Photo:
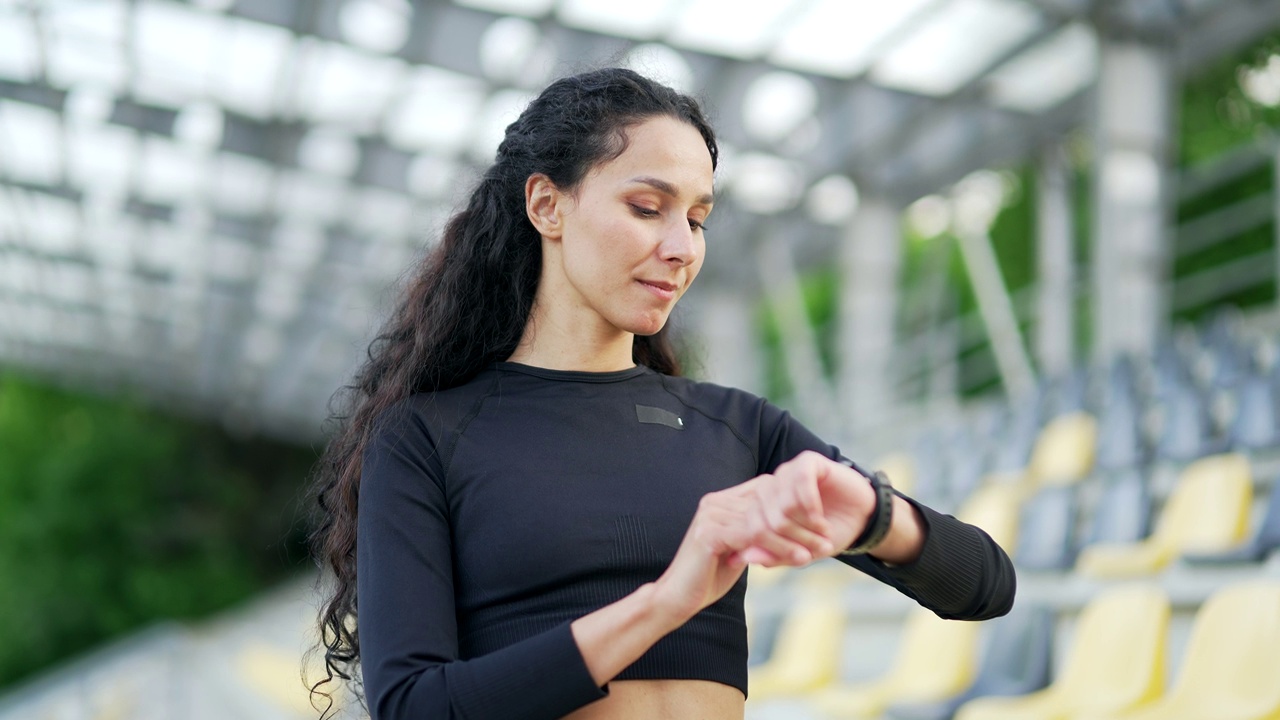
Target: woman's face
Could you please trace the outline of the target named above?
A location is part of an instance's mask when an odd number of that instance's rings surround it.
[[[692,283],[703,264],[705,247],[702,227],[712,209],[713,171],[710,154],[700,132],[688,123],[661,115],[629,128],[627,149],[619,156],[594,168],[565,199],[561,228],[559,260],[568,291],[566,299],[589,316],[596,315],[615,328],[640,335],[654,334],[662,328],[675,304]]]

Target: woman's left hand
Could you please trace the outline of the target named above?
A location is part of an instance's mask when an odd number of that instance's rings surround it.
[[[750,519],[753,531],[777,533],[789,537],[797,534],[813,532],[825,537],[831,545],[831,555],[848,546],[859,536],[875,506],[875,493],[867,479],[855,470],[813,451],[806,451],[779,466],[773,474],[761,475],[745,483],[744,491],[749,491],[757,506]],[[792,560],[780,558],[760,547],[752,546],[739,553],[746,562],[768,566],[798,564]]]

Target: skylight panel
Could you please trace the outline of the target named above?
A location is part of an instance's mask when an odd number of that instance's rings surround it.
[[[139,191],[143,198],[153,202],[170,203],[194,197],[201,189],[202,168],[197,163],[199,158],[187,148],[166,138],[148,136],[143,141],[142,146]]]
[[[1086,25],[1076,23],[1066,27],[1044,42],[1030,49],[994,72],[987,83],[993,102],[1001,106],[1026,112],[1037,112],[1049,109],[1091,84],[1095,80],[1098,66],[1098,42],[1094,31]]]
[[[88,305],[94,302],[92,290],[94,286],[93,270],[83,265],[63,262],[55,262],[46,267],[41,280],[45,294],[61,303],[69,305]]]
[[[76,248],[79,225],[79,209],[77,203],[64,198],[44,193],[26,193],[27,207],[24,216],[32,244],[48,254],[68,254]]]
[[[57,113],[45,108],[13,101],[0,101],[0,168],[11,177],[39,184],[56,185],[61,179],[62,140]]]
[[[527,17],[539,17],[547,14],[555,3],[555,0],[454,0],[457,5],[486,11],[499,14],[508,14],[521,15]]]
[[[771,62],[796,69],[841,77],[849,77],[862,73],[869,66],[884,43],[934,0],[894,0],[890,2],[875,0],[818,0],[798,11],[793,20],[787,25],[768,58]]]
[[[309,120],[338,124],[363,132],[373,130],[394,92],[398,90],[406,69],[405,63],[400,60],[376,56],[343,45],[309,39],[304,41],[299,78],[293,93],[295,107]]]
[[[131,129],[112,124],[96,125],[85,125],[73,124],[68,129],[68,162],[71,183],[83,189],[91,187],[114,188],[123,194],[130,181],[138,143],[136,133]]]
[[[407,196],[392,191],[375,188],[367,188],[360,191],[355,198],[356,211],[352,216],[353,226],[361,231],[386,236],[395,236],[407,233],[412,218],[413,210],[411,202]]]
[[[346,184],[340,181],[308,172],[298,171],[281,171],[277,196],[277,207],[279,214],[292,218],[297,218],[322,223],[334,222],[344,214],[345,199],[347,188]]]
[[[645,43],[632,48],[623,59],[622,66],[631,69],[666,85],[682,93],[692,93],[696,92],[694,71],[681,53],[667,45],[659,43]]]
[[[270,164],[255,158],[228,153],[220,153],[213,164],[210,189],[214,204],[219,208],[234,214],[254,215],[266,212],[271,196],[271,186],[274,170]]]
[[[227,41],[226,22],[222,16],[196,11],[185,5],[151,0],[140,4],[135,11],[132,41],[137,72],[134,78],[134,93],[142,100],[175,108],[191,100],[205,97],[209,90],[213,61]]]
[[[651,0],[647,2],[620,4],[615,0],[562,0],[557,13],[558,19],[567,26],[604,34],[639,39],[655,38],[669,27],[675,10],[682,4],[674,0]]]
[[[258,265],[259,255],[249,243],[237,239],[216,235],[210,235],[208,241],[207,265],[209,276],[214,279],[233,283],[246,281],[254,278],[254,268]]]
[[[884,85],[929,95],[942,96],[952,93],[1013,47],[1039,29],[1043,21],[1040,15],[1029,6],[1016,0],[953,0],[941,10],[924,18],[919,26],[902,42],[894,46],[871,70],[871,79]]]
[[[483,82],[438,68],[422,67],[415,71],[406,91],[400,95],[387,115],[384,129],[389,141],[402,149],[410,151],[433,150],[448,153],[457,153],[467,144],[476,125],[478,115],[485,100],[486,87]]]
[[[277,226],[273,233],[272,253],[274,267],[299,273],[310,271],[319,260],[326,247],[326,242],[323,232],[319,226],[304,219],[288,219]]]
[[[472,156],[478,161],[484,163],[491,163],[505,134],[506,127],[516,120],[522,112],[533,99],[533,94],[515,90],[504,90],[493,94],[489,99],[479,116],[476,130],[471,147]]]
[[[339,24],[344,38],[358,47],[378,53],[391,53],[401,48],[409,35],[413,9],[406,0],[345,0],[339,12]]]
[[[15,7],[0,7],[0,78],[23,82],[29,82],[35,78],[39,70],[39,61],[36,32],[28,14]]]
[[[103,0],[63,0],[49,6],[43,16],[50,39],[47,47],[48,75],[54,86],[69,88],[82,83],[103,85],[117,91],[124,87],[127,70],[123,48],[123,41],[126,24],[126,9],[122,2]]]
[[[765,51],[776,36],[779,27],[787,21],[797,4],[796,0],[696,0],[682,7],[667,39],[674,44],[696,50],[743,59],[758,57]]]
[[[277,91],[284,65],[294,51],[295,42],[293,34],[283,28],[242,19],[228,19],[227,24],[226,44],[215,57],[213,85],[217,99],[225,106],[255,118],[267,119],[277,111]]]

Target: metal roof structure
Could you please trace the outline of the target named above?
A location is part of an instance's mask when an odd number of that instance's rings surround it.
[[[435,233],[496,147],[505,126],[540,87],[556,76],[604,64],[626,64],[705,99],[725,148],[707,282],[741,282],[755,264],[731,262],[770,231],[825,248],[854,211],[861,193],[904,205],[981,169],[1013,162],[1087,120],[1100,43],[1115,39],[1158,43],[1184,73],[1280,27],[1280,0],[664,0],[623,4],[610,0],[0,0],[0,364],[37,370],[79,384],[133,387],[156,400],[220,418],[236,428],[314,439],[329,399],[358,361],[395,281]]]

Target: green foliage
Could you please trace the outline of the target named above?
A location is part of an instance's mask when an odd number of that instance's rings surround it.
[[[1280,35],[1272,35],[1241,51],[1225,57],[1188,77],[1183,84],[1179,108],[1178,163],[1184,167],[1207,161],[1241,145],[1249,143],[1280,126],[1280,108],[1263,106],[1253,101],[1242,91],[1239,74],[1246,68],[1264,66],[1270,57],[1280,52]]]
[[[311,452],[267,442],[234,440],[215,428],[165,417],[128,402],[84,397],[43,386],[12,375],[0,374],[0,639],[0,685],[7,684],[109,638],[162,618],[193,619],[240,601],[302,564],[305,531],[296,515],[300,486],[315,456]]]

